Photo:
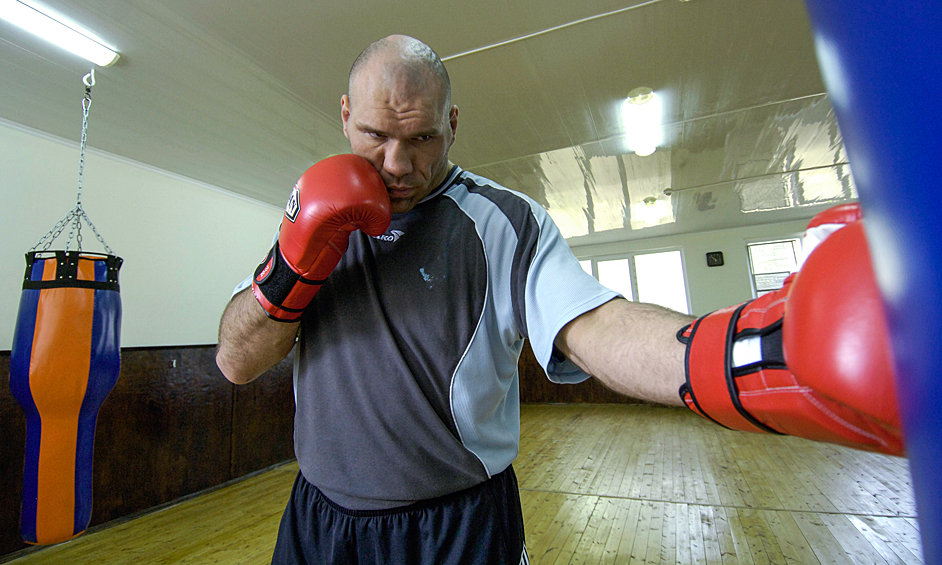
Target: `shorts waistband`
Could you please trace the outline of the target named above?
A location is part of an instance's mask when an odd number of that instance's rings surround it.
[[[352,517],[376,517],[393,516],[422,511],[429,508],[446,505],[464,497],[474,496],[481,491],[509,480],[516,484],[516,478],[512,466],[508,466],[505,470],[492,476],[491,478],[471,487],[453,493],[419,501],[406,505],[387,509],[371,510],[356,510],[347,508],[338,504],[325,495],[321,490],[311,483],[300,472],[298,479],[312,489],[315,499],[321,501],[339,513]]]

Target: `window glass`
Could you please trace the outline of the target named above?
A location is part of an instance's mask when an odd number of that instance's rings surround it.
[[[623,295],[627,300],[634,300],[631,281],[630,263],[629,259],[617,259],[613,260],[597,261],[598,269],[599,281],[608,288]]]
[[[682,313],[689,314],[681,252],[677,250],[671,251],[636,255],[634,259],[637,281],[638,297],[641,302],[654,303]]]
[[[757,297],[769,292],[780,289],[788,275],[797,270],[797,261],[801,248],[801,243],[799,239],[795,238],[787,240],[749,244],[748,248],[750,268]]]

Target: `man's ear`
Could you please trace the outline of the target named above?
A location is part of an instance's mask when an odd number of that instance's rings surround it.
[[[349,139],[347,128],[347,124],[351,113],[350,108],[350,102],[348,94],[344,94],[341,99],[341,115],[343,132],[345,136]]]
[[[452,138],[451,143],[455,143],[454,142],[456,138],[456,134],[458,123],[458,109],[457,105],[453,105],[450,110],[449,115],[449,124],[452,134]]]

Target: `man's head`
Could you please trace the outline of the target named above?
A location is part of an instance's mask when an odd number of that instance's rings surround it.
[[[455,139],[458,110],[451,103],[449,77],[439,57],[425,44],[410,37],[395,35],[373,42],[355,61],[350,73],[348,93],[342,97],[341,106],[344,133],[350,142],[352,152],[367,158],[380,173],[389,191],[393,213],[409,211],[445,179],[450,168],[448,152]]]

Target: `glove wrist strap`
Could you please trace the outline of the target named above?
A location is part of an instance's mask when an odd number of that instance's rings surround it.
[[[277,240],[265,260],[257,267],[253,280],[253,292],[257,300],[271,319],[284,322],[297,322],[301,317],[305,309],[325,280],[308,280],[294,270],[281,254]]]
[[[687,344],[685,360],[686,382],[680,389],[680,397],[691,410],[719,424],[732,429],[757,432],[778,433],[752,416],[741,405],[731,362],[737,322],[743,310],[749,303],[745,303],[734,309],[730,308],[713,313],[698,319],[695,323],[678,333],[678,339]]]

